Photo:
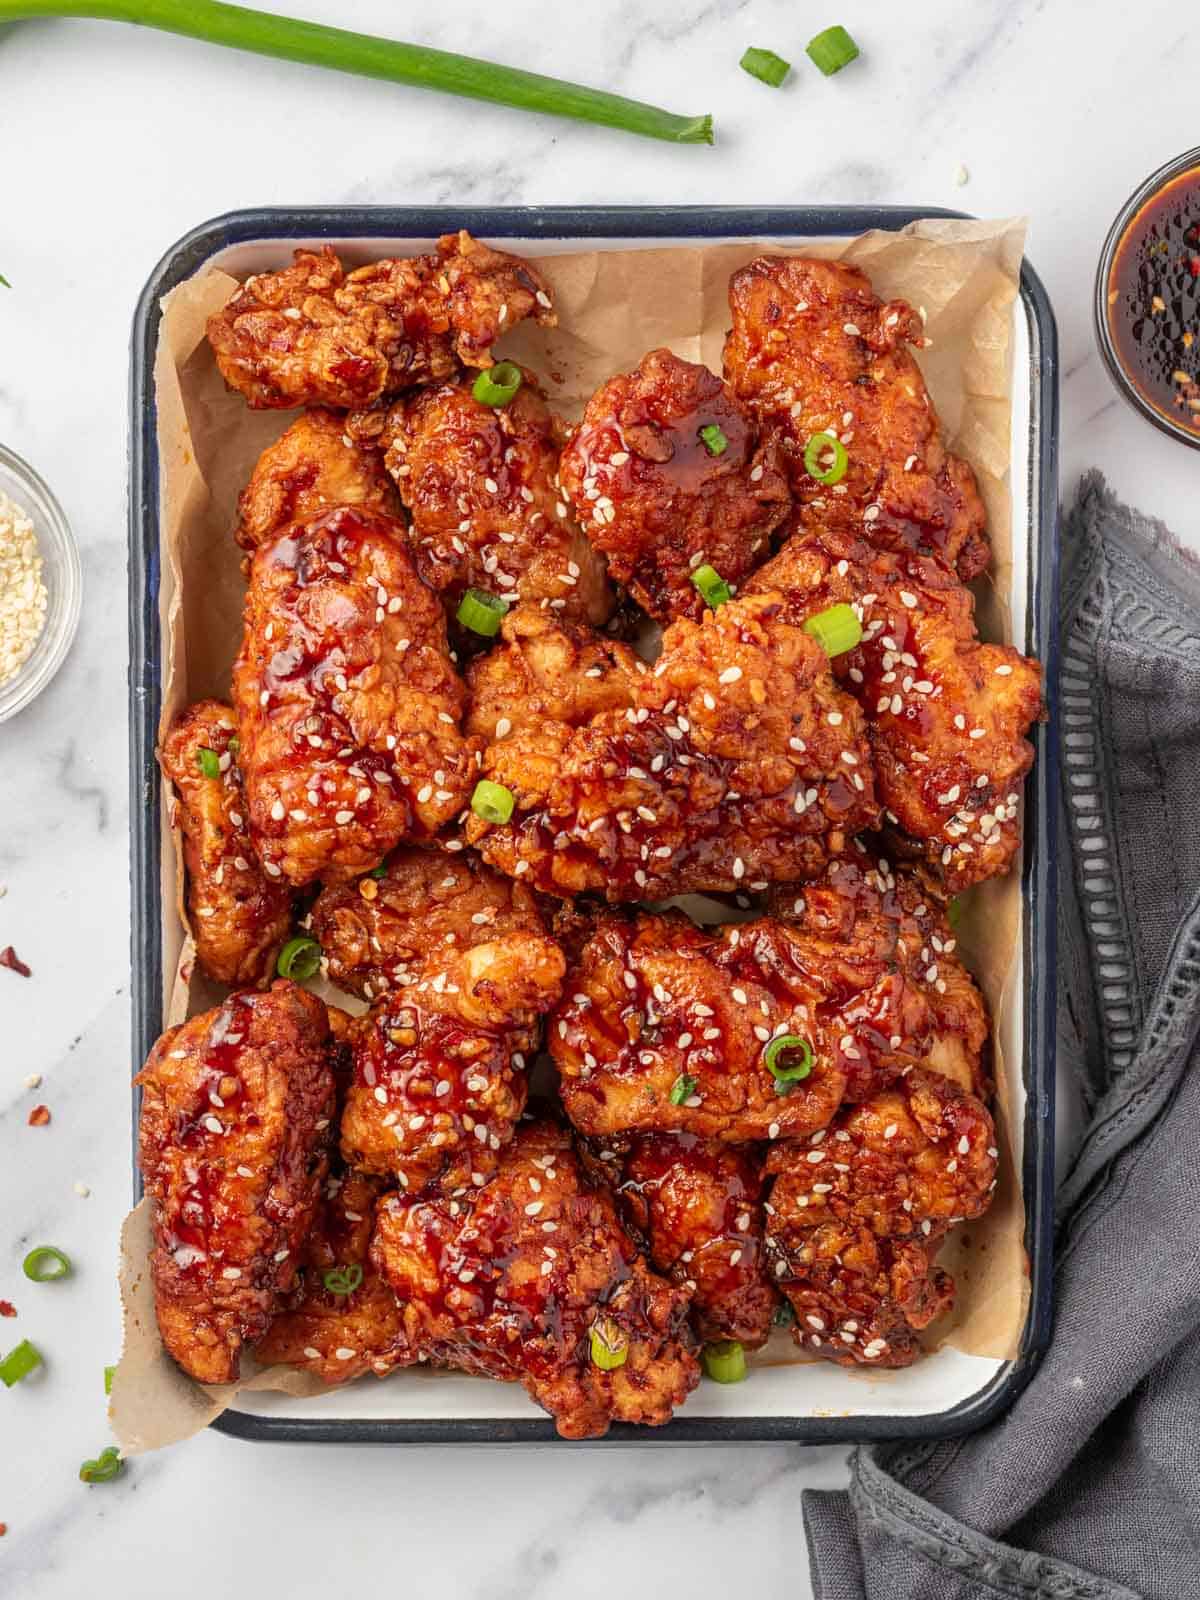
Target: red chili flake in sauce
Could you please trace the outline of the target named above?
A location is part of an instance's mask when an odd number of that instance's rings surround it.
[[[32,977],[32,969],[18,957],[13,946],[10,945],[0,952],[0,965],[9,969],[26,978]]]
[[[48,1107],[44,1105],[37,1105],[29,1112],[28,1126],[38,1127],[47,1125],[51,1120],[51,1114]]]
[[[10,1301],[4,1300],[0,1300],[0,1317],[12,1318],[17,1316],[17,1311],[14,1305]]]

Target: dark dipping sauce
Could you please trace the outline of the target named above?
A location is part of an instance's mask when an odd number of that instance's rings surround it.
[[[1194,430],[1200,441],[1200,169],[1199,165],[1183,173],[1152,195],[1139,209],[1123,231],[1114,254],[1107,290],[1107,321],[1116,356],[1141,400],[1169,422]]]

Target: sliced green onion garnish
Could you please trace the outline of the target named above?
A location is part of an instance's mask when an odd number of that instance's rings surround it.
[[[592,1362],[600,1369],[606,1371],[614,1370],[624,1365],[628,1357],[628,1342],[617,1324],[610,1317],[598,1317],[592,1326],[590,1333],[590,1350]]]
[[[833,657],[855,648],[862,641],[863,631],[860,619],[849,604],[837,603],[808,619],[803,625],[803,630],[813,636],[828,656]]]
[[[515,799],[511,791],[503,785],[487,780],[479,780],[472,795],[471,807],[475,814],[485,821],[497,825],[507,823],[513,812]]]
[[[691,581],[711,608],[715,610],[732,599],[732,591],[717,571],[710,565],[701,565],[690,574]]]
[[[712,1379],[721,1383],[736,1383],[745,1379],[747,1371],[744,1350],[741,1342],[726,1340],[709,1343],[704,1346],[702,1359],[706,1374]]]
[[[386,876],[387,870],[387,864],[386,859],[369,871],[366,875],[367,876],[377,880],[381,880]]]
[[[0,1381],[10,1388],[27,1376],[42,1364],[42,1355],[29,1340],[22,1340],[0,1363]]]
[[[339,1297],[351,1295],[361,1284],[363,1277],[363,1268],[357,1264],[351,1264],[346,1266],[333,1268],[324,1272],[322,1281],[327,1292]]]
[[[472,390],[474,398],[480,403],[496,408],[504,407],[513,399],[524,381],[521,370],[513,361],[503,361],[488,368],[482,369],[475,379]]]
[[[492,637],[498,632],[502,620],[509,608],[508,602],[501,597],[476,588],[467,588],[456,612],[456,619],[469,629],[485,637]]]
[[[117,1369],[116,1366],[106,1366],[104,1369],[104,1391],[106,1395],[111,1395],[113,1379]]]
[[[715,457],[724,453],[728,447],[728,438],[717,424],[709,424],[700,428],[699,436],[709,455]]]
[[[839,71],[860,55],[859,47],[843,26],[836,25],[822,31],[807,44],[806,53],[824,75],[829,76]]]
[[[677,1106],[683,1105],[695,1092],[698,1080],[685,1074],[682,1074],[676,1078],[669,1095],[670,1102]]]
[[[740,60],[740,65],[747,73],[772,87],[780,87],[790,71],[790,63],[772,51],[755,47],[748,47]]]
[[[53,1281],[64,1278],[71,1273],[72,1265],[67,1255],[56,1247],[48,1246],[40,1246],[29,1252],[23,1260],[23,1271],[26,1277],[32,1281],[40,1283]]]
[[[768,1044],[764,1053],[764,1063],[776,1081],[777,1085],[789,1085],[807,1078],[812,1071],[814,1060],[812,1048],[809,1042],[801,1036],[784,1034],[774,1039]],[[785,1059],[794,1056],[798,1059]]]
[[[951,928],[957,928],[961,920],[962,912],[962,896],[955,896],[946,905],[946,918]]]
[[[322,953],[320,944],[312,937],[298,936],[286,942],[279,954],[277,961],[277,971],[280,977],[301,981],[311,978],[319,969]]]
[[[839,439],[831,433],[821,432],[810,437],[804,449],[804,466],[809,475],[825,486],[835,485],[844,477],[848,464],[848,453]],[[832,451],[832,461],[824,460]]]
[[[227,742],[227,750],[232,755],[237,755],[240,750],[240,738],[236,735],[232,735]]]
[[[220,776],[219,757],[215,751],[205,747],[198,748],[196,759],[199,769],[205,778],[214,779]]]
[[[79,1480],[89,1484],[109,1482],[118,1477],[123,1470],[124,1463],[116,1447],[110,1446],[102,1451],[98,1459],[84,1461],[79,1470]]]

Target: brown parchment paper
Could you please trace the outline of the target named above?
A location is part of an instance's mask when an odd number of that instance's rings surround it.
[[[763,250],[842,257],[864,267],[882,298],[903,297],[924,310],[929,346],[919,354],[948,444],[973,464],[988,513],[994,564],[978,595],[979,628],[986,638],[1007,639],[1012,537],[1009,474],[1012,400],[1012,329],[1024,235],[1023,221],[928,220],[901,230],[785,247],[754,241],[696,246],[582,251],[531,256],[553,286],[561,325],[554,331],[522,325],[499,348],[543,374],[552,403],[572,420],[597,384],[659,344],[720,371],[729,274]],[[226,301],[236,281],[209,268],[165,296],[155,375],[161,472],[163,729],[185,704],[207,694],[227,698],[244,592],[239,553],[230,536],[237,496],[257,456],[292,420],[291,413],[254,413],[224,387],[204,338],[205,319]],[[241,1384],[205,1389],[185,1377],[163,1351],[155,1321],[148,1261],[152,1240],[149,1202],[143,1201],[123,1224],[120,1282],[125,1322],[123,1354],[113,1384],[110,1415],[123,1449],[132,1454],[178,1441],[205,1426],[244,1388],[283,1390],[295,1396],[324,1392],[315,1378],[286,1369],[258,1370],[247,1357]],[[941,1257],[958,1279],[957,1307],[933,1332],[933,1340],[969,1354],[1005,1359],[1015,1355],[1029,1300],[1022,1203],[1012,1135],[1018,1108],[1013,1078],[996,1043],[997,1117],[1002,1173],[990,1213],[950,1237]],[[961,951],[980,982],[997,1026],[1011,1004],[1020,907],[1016,876],[973,889],[960,935]],[[164,824],[164,1008],[168,1026],[215,1003],[221,993],[192,969],[192,948],[182,916],[182,867],[178,845]],[[779,1336],[753,1360],[773,1365],[806,1359]],[[878,1406],[887,1410],[886,1387],[875,1392]],[[389,1383],[413,1381],[413,1373],[400,1372]]]

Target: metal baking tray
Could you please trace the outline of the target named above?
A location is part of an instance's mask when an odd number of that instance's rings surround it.
[[[600,1445],[789,1441],[815,1443],[948,1437],[974,1430],[1010,1407],[1029,1379],[1048,1337],[1051,1317],[1055,956],[1055,821],[1057,718],[1057,344],[1054,317],[1039,278],[1025,262],[1015,320],[1012,609],[1015,641],[1045,664],[1049,720],[1032,733],[1038,755],[1026,789],[1026,835],[1021,870],[1020,1003],[1007,1023],[1006,1059],[1020,1070],[1024,1094],[1020,1157],[1031,1295],[1018,1356],[1007,1363],[944,1349],[900,1373],[863,1375],[825,1366],[767,1368],[741,1386],[701,1385],[676,1419],[658,1430],[616,1424]],[[163,916],[174,916],[173,892],[164,895],[160,783],[154,752],[161,705],[159,470],[153,378],[161,296],[213,264],[240,275],[284,263],[295,244],[326,240],[356,257],[414,252],[452,228],[539,252],[741,239],[786,244],[899,227],[921,218],[964,215],[932,207],[730,208],[688,207],[372,207],[245,209],[202,224],[173,245],[153,271],[138,302],[132,332],[129,531],[132,1046],[135,1071],[161,1030],[163,1007]],[[419,1368],[386,1382],[361,1383],[308,1400],[273,1394],[242,1395],[214,1426],[242,1438],[282,1441],[413,1443],[564,1443],[521,1388]]]

